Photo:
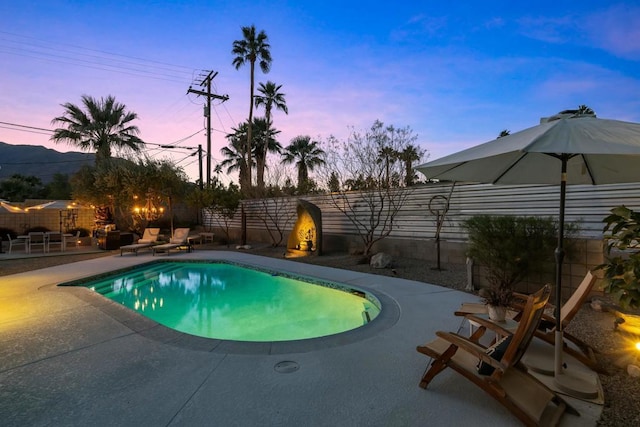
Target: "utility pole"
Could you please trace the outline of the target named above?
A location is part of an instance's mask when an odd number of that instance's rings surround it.
[[[199,189],[203,191],[203,176],[202,157],[202,146],[200,143],[198,146],[199,170]]]
[[[198,84],[202,87],[206,87],[206,92],[201,90],[194,89],[190,86],[187,93],[193,93],[197,95],[206,97],[206,105],[204,115],[207,119],[207,158],[206,162],[207,170],[207,186],[209,187],[211,183],[211,99],[219,99],[223,102],[229,99],[228,95],[219,95],[211,93],[211,83],[218,73],[210,70],[206,76],[201,75],[202,79]]]

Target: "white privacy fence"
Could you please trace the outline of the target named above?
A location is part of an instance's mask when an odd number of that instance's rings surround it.
[[[501,186],[486,184],[456,184],[451,192],[453,183],[435,183],[397,190],[411,192],[396,218],[390,238],[422,240],[435,238],[437,227],[437,219],[434,213],[444,208],[444,198],[449,198],[449,209],[442,225],[440,236],[441,240],[460,241],[466,240],[466,235],[460,224],[466,219],[478,214],[528,216],[548,216],[557,218],[559,210],[559,186],[539,185],[513,186]],[[611,208],[623,204],[633,209],[640,209],[640,183],[595,186],[585,185],[568,185],[565,216],[567,222],[580,221],[579,237],[590,239],[602,239],[603,219],[608,215]],[[280,227],[289,232],[295,223],[296,202],[299,197],[318,206],[322,212],[323,234],[348,235],[357,234],[357,230],[347,217],[334,206],[329,195],[310,195],[308,196],[244,201],[247,218],[247,229],[252,230],[266,230],[263,219],[267,210],[270,217],[280,221]],[[203,220],[207,228],[216,228],[220,226],[211,215],[205,213]],[[239,211],[230,224],[235,233],[241,227]],[[346,194],[351,202],[357,202],[360,192]],[[363,208],[359,213],[365,221],[369,213]]]

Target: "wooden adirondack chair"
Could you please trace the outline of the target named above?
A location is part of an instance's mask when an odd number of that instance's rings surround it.
[[[465,337],[455,333],[437,332],[435,340],[417,347],[417,351],[432,358],[432,362],[424,374],[420,382],[420,387],[426,388],[433,378],[447,368],[451,368],[475,384],[503,405],[525,425],[557,425],[565,412],[578,413],[554,392],[528,373],[521,360],[538,326],[550,294],[550,286],[546,285],[538,292],[528,297],[516,331],[512,334],[489,320],[471,315],[467,317],[480,325],[472,337]],[[507,338],[488,348],[479,343],[479,339],[488,329]],[[493,367],[493,373],[483,375],[481,365]]]
[[[594,370],[601,373],[607,373],[605,369],[598,365],[594,349],[586,343],[578,338],[572,335],[565,330],[585,302],[597,280],[591,271],[588,271],[579,286],[561,308],[560,312],[561,320],[563,327],[563,335],[564,339],[573,343],[579,350],[570,346],[565,342],[564,351],[582,363]],[[536,331],[535,336],[551,345],[555,345],[555,333],[556,321],[554,316],[549,314],[543,313],[540,326]],[[454,314],[458,316],[465,316],[468,314],[483,314],[487,312],[486,305],[477,303],[465,303]],[[515,301],[510,309],[513,320],[519,320],[523,309],[523,303],[526,299],[526,295],[514,293]]]

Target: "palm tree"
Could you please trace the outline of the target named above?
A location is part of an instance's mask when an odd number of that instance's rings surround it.
[[[506,129],[503,129],[499,134],[497,138],[499,139],[500,138],[510,135],[510,130]]]
[[[280,92],[282,85],[278,85],[268,80],[266,84],[260,82],[258,90],[261,94],[255,97],[255,107],[264,106],[265,108],[265,118],[271,125],[271,113],[274,106],[278,110],[282,111],[286,114],[288,114],[288,107],[287,107],[284,93]]]
[[[586,105],[583,104],[578,106],[577,113],[579,115],[595,115],[595,111]]]
[[[229,145],[221,149],[220,152],[226,158],[217,166],[216,171],[226,167],[226,173],[229,174],[237,170],[239,173],[239,182],[241,183],[245,182],[247,169],[246,164],[246,159],[244,153],[247,124],[243,123],[236,128],[232,128],[234,133],[229,134],[225,137],[229,140]]]
[[[384,163],[385,171],[384,183],[388,189],[390,185],[390,170],[393,163],[395,163],[399,155],[398,151],[393,148],[389,146],[382,146],[378,152],[378,156],[377,163]]]
[[[255,97],[255,107],[264,106],[265,110],[265,118],[269,127],[273,124],[271,118],[271,114],[273,107],[284,112],[286,114],[288,114],[288,110],[285,99],[285,94],[279,91],[283,85],[278,85],[268,80],[266,84],[260,83],[258,90],[261,94]],[[257,162],[257,184],[260,189],[264,189],[264,172],[266,165],[266,163]],[[270,146],[267,144],[262,144],[265,151]],[[266,159],[267,151],[261,154],[263,159]]]
[[[232,52],[235,56],[232,63],[237,70],[246,63],[250,63],[250,105],[246,143],[245,154],[247,157],[246,164],[252,164],[250,157],[252,152],[251,146],[252,138],[253,110],[255,64],[257,60],[263,73],[268,73],[270,69],[272,59],[266,33],[261,30],[256,36],[256,27],[253,25],[249,27],[242,27],[243,39],[234,41]],[[241,182],[241,186],[243,190],[251,187],[251,168],[247,168],[246,182]]]
[[[253,156],[255,157],[257,174],[258,189],[263,190],[264,188],[264,174],[266,167],[266,157],[269,152],[276,153],[280,153],[282,147],[275,137],[281,131],[272,128],[266,118],[256,118],[253,123],[254,135],[252,143],[253,143],[254,149]]]
[[[85,111],[80,107],[70,103],[61,104],[65,110],[62,116],[53,119],[51,124],[59,124],[63,126],[54,130],[51,140],[58,144],[62,142],[74,145],[85,151],[92,149],[96,151],[96,164],[103,160],[111,157],[112,148],[130,150],[135,152],[139,151],[144,143],[138,136],[140,132],[137,126],[130,123],[138,117],[136,113],[125,111],[126,106],[115,101],[113,95],[98,100],[84,94],[81,98]]]
[[[409,143],[398,155],[399,160],[403,162],[405,166],[405,186],[410,186],[414,185],[415,173],[412,166],[414,161],[419,161],[423,155],[423,151],[417,147]]]
[[[308,172],[313,170],[317,166],[325,164],[324,156],[325,152],[319,147],[317,141],[311,141],[310,136],[298,136],[292,139],[288,147],[286,147],[283,156],[283,162],[288,164],[295,162],[298,172],[298,189],[302,189],[305,184],[308,180]]]

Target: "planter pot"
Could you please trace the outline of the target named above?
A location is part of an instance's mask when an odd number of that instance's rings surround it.
[[[491,304],[487,305],[489,318],[493,321],[496,322],[504,322],[506,317],[507,307],[505,306],[498,306],[490,305]]]

